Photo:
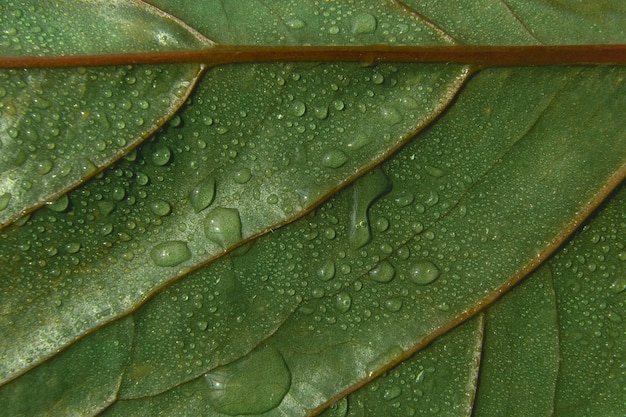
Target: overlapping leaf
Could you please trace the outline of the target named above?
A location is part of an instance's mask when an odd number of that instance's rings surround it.
[[[29,367],[91,329],[129,311],[165,283],[245,240],[298,215],[401,145],[417,130],[423,127],[448,104],[468,74],[463,66],[436,65],[421,67],[407,65],[368,67],[353,65],[298,65],[229,66],[208,71],[191,101],[164,131],[138,152],[83,187],[63,197],[60,205],[54,205],[5,232],[1,238],[0,248],[7,278],[0,283],[4,296],[2,338],[22,341],[5,350],[2,375],[7,379]],[[399,14],[380,18],[381,28],[403,17],[406,24],[421,35],[408,37],[406,41],[447,42],[445,36],[414,16]],[[391,35],[381,31],[381,42]]]
[[[185,100],[200,74],[201,65],[188,64],[143,67],[7,70],[0,71],[0,227],[38,206],[49,203],[61,194],[115,161],[162,125]],[[59,2],[30,0],[4,4],[0,9],[0,20],[3,30],[0,36],[0,54],[7,56],[48,56],[184,49],[212,47],[212,43],[179,21],[138,1],[92,1]],[[57,210],[67,209],[66,197],[50,205]]]
[[[391,66],[387,67],[270,65],[213,70],[190,104],[161,135],[99,178],[70,195],[60,214],[44,210],[3,236],[3,264],[16,263],[17,279],[6,284],[14,296],[23,283],[25,296],[39,311],[2,301],[10,328],[29,329],[31,323],[58,326],[62,337],[36,337],[43,345],[27,347],[45,355],[134,305],[150,291],[176,275],[189,275],[155,295],[129,318],[104,327],[3,388],[3,399],[26,394],[38,381],[58,378],[72,361],[68,381],[81,381],[93,351],[110,351],[116,365],[100,372],[109,380],[107,390],[94,386],[67,391],[64,402],[86,414],[103,410],[112,415],[199,414],[302,415],[370,379],[448,329],[502,289],[563,238],[563,230],[593,203],[607,182],[615,182],[626,164],[623,111],[626,107],[622,68],[487,70],[476,76],[444,117],[393,158],[302,219],[190,274],[189,269],[244,239],[296,215],[396,146],[388,141],[376,147],[376,124],[400,140],[429,116],[412,115],[407,93],[426,85],[405,83],[432,73],[435,66]],[[483,318],[456,330],[383,380],[336,404],[329,415],[390,415],[390,409],[469,415],[476,386],[477,354],[483,324],[486,330],[476,413],[500,416],[502,395],[518,395],[498,382],[521,387],[534,380],[555,388],[534,405],[541,411],[596,413],[619,415],[624,383],[622,339],[623,284],[620,280],[623,227],[609,230],[625,207],[620,199],[593,239],[598,249],[570,249],[576,260],[554,260],[555,293],[549,277],[535,278]],[[230,2],[206,2],[212,20],[174,3],[158,4],[204,31],[238,43],[355,43],[376,41],[378,33],[385,43],[427,42],[395,19],[431,16],[461,40],[482,39],[464,35],[467,24],[452,17],[449,7],[415,11],[390,2],[371,10],[349,3],[298,4],[287,0],[278,4],[249,3],[243,15]],[[612,41],[617,11],[602,23],[610,36],[596,39],[585,31],[559,40],[528,16],[524,5],[486,7],[484,16],[506,16],[516,24],[480,42],[535,43]],[[595,293],[607,288],[602,279],[616,280],[596,309],[579,306],[582,297],[559,285],[570,270]],[[526,356],[519,373],[501,365],[507,358],[504,345]],[[595,325],[590,356],[578,349],[586,320]],[[450,87],[438,84],[436,72],[431,85],[440,88],[429,99],[435,114]],[[454,355],[451,364],[426,366],[418,361],[440,361],[458,348],[467,356]],[[453,387],[457,401],[437,400],[431,392]],[[569,20],[583,27],[595,17],[589,10]],[[57,412],[43,395],[33,413]],[[235,15],[248,17],[245,31],[231,31]],[[558,348],[566,364],[557,376],[553,365]],[[114,287],[96,275],[119,271]],[[356,127],[369,126],[369,135],[346,138]],[[451,68],[449,83],[457,86],[463,69]],[[577,368],[585,369],[592,382],[578,384]],[[307,178],[317,178],[318,192],[306,193]],[[23,275],[24,264],[37,262],[36,275]],[[117,334],[120,341],[108,347],[104,331]],[[49,240],[58,233],[68,236],[61,246]],[[573,398],[594,398],[572,410]],[[543,366],[531,359],[534,353],[552,365]],[[369,91],[384,104],[358,96]],[[497,332],[498,326],[511,329],[511,337]],[[515,345],[520,336],[537,344]],[[368,123],[355,118],[364,107]],[[532,323],[538,311],[548,320]],[[608,342],[614,349],[596,354]],[[422,20],[424,31],[438,33]],[[210,91],[217,85],[229,96]],[[511,328],[521,310],[519,328]],[[133,265],[149,266],[134,273]],[[273,139],[260,146],[259,137]],[[99,229],[104,241],[93,239]],[[416,401],[421,392],[430,399]],[[162,184],[174,189],[168,196]]]

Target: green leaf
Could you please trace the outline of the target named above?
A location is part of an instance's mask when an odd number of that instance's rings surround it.
[[[137,153],[82,187],[64,196],[62,207],[53,206],[35,213],[25,223],[9,229],[0,239],[0,249],[8,278],[0,283],[6,313],[1,337],[22,340],[6,350],[2,367],[3,378],[11,378],[97,326],[129,312],[161,286],[216,257],[240,243],[298,216],[394,151],[441,112],[469,74],[464,66],[431,65],[427,66],[300,65],[221,66],[208,72],[198,86],[194,97],[168,125]],[[413,25],[421,25],[426,39],[446,38],[412,17]]]
[[[46,203],[55,211],[65,211],[69,202],[63,193],[115,161],[157,130],[185,100],[201,73],[201,65],[186,64],[140,67],[9,70],[0,71],[0,218],[0,227]],[[49,56],[122,52],[130,50],[141,51],[170,50],[210,47],[211,43],[196,32],[179,21],[137,1],[59,2],[29,0],[1,6],[0,22],[5,22],[0,37],[0,55]]]
[[[285,64],[223,66],[208,70],[189,100],[161,131],[123,159],[59,200],[6,228],[0,236],[0,360],[4,384],[0,390],[0,405],[14,414],[193,415],[302,415],[326,411],[327,416],[442,414],[456,416],[525,413],[529,415],[623,415],[624,241],[623,191],[559,254],[500,300],[495,300],[547,259],[624,176],[626,160],[624,68],[617,67],[472,69],[449,65]],[[440,44],[454,41],[493,44],[623,42],[620,5],[600,20],[597,6],[547,6],[538,3],[476,6],[369,2],[154,2],[217,42],[240,44]],[[141,3],[122,1],[140,11],[155,11]],[[568,15],[563,27],[555,18]]]

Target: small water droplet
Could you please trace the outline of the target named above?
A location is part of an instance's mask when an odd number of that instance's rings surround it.
[[[286,26],[290,28],[295,30],[300,29],[305,27],[305,22],[299,19],[295,18],[288,20],[285,22]]]
[[[344,165],[348,161],[348,157],[342,150],[334,149],[327,152],[322,158],[321,162],[323,166],[330,168],[338,168]]]
[[[167,201],[161,200],[159,199],[152,202],[151,201],[150,207],[151,211],[158,216],[166,216],[170,214],[171,212],[171,206]]]
[[[329,111],[328,106],[320,106],[314,108],[314,113],[315,117],[321,120],[325,119],[328,117]]]
[[[342,313],[345,313],[350,310],[352,302],[352,298],[349,294],[345,292],[340,292],[335,298],[335,305],[338,311]]]
[[[419,285],[424,285],[429,284],[436,280],[440,275],[440,271],[438,267],[433,263],[427,260],[423,260],[415,263],[411,267],[409,271],[409,277],[411,281]]]
[[[317,273],[318,277],[323,281],[328,281],[332,279],[335,275],[336,271],[335,264],[332,260],[328,260],[325,262],[318,268]]]
[[[242,226],[239,212],[237,209],[229,208],[217,207],[208,214],[205,220],[205,234],[208,239],[225,249],[241,241],[242,237]]]
[[[377,19],[372,15],[368,13],[361,13],[356,15],[353,19],[352,29],[352,33],[357,34],[367,34],[372,33],[376,30],[377,26]]]
[[[390,282],[395,276],[396,271],[394,266],[387,260],[383,260],[375,267],[369,272],[369,277],[373,280],[377,282],[384,283]]]
[[[299,117],[303,116],[304,115],[306,111],[306,107],[305,103],[296,100],[292,103],[291,104],[291,112],[294,116]]]
[[[234,173],[233,179],[236,183],[240,184],[244,184],[248,182],[251,178],[251,172],[249,168],[245,167],[241,169]]]
[[[158,266],[167,267],[171,267],[176,266],[183,262],[188,261],[191,257],[191,253],[186,242],[180,241],[166,241],[155,246],[150,252],[150,256],[155,264]]]
[[[385,309],[386,309],[391,312],[395,312],[399,311],[402,307],[403,302],[401,299],[397,298],[393,298],[385,301],[384,305]]]
[[[0,211],[6,209],[12,196],[11,193],[7,192],[0,195]]]
[[[245,357],[227,365],[218,367],[203,376],[208,384],[208,400],[213,409],[219,413],[230,415],[245,415],[265,413],[277,407],[289,390],[291,383],[291,374],[281,354],[274,347],[268,346],[252,352]]]
[[[402,120],[402,116],[400,112],[396,109],[392,107],[384,107],[382,108],[381,109],[381,115],[383,119],[384,122],[390,125],[394,125],[398,123]]]
[[[62,196],[55,200],[47,204],[47,207],[51,210],[57,212],[62,212],[66,210],[68,208],[69,204],[69,199],[67,195],[62,195]]]
[[[191,192],[190,197],[190,201],[193,208],[196,213],[200,212],[210,206],[214,199],[215,195],[215,189],[216,183],[215,178],[211,177],[198,184]]]
[[[154,149],[152,154],[151,159],[154,164],[158,166],[164,166],[170,161],[171,157],[171,153],[170,149],[166,146],[162,144],[158,144]]]

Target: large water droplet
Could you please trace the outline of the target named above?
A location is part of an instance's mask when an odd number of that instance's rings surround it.
[[[396,272],[394,267],[388,260],[383,260],[374,268],[369,272],[369,277],[373,280],[377,282],[384,283],[390,282],[394,277]]]
[[[191,258],[191,253],[187,246],[187,243],[182,241],[166,241],[155,246],[150,252],[150,256],[155,264],[158,266],[167,267],[172,267],[188,260]]]
[[[11,193],[7,192],[0,195],[0,211],[6,209],[12,196]]]
[[[322,158],[321,162],[323,166],[330,168],[338,168],[344,165],[348,161],[348,157],[342,150],[334,149],[327,152]]]
[[[211,177],[198,184],[191,192],[190,197],[190,201],[193,208],[196,213],[201,211],[205,209],[210,206],[214,199],[215,195],[215,187],[216,183],[215,178]]]
[[[377,25],[377,21],[375,17],[368,13],[360,13],[354,17],[352,27],[352,32],[355,34],[364,34],[373,33],[376,29]]]
[[[171,212],[171,205],[166,201],[158,199],[151,202],[150,207],[151,211],[158,216],[166,216],[170,214]]]
[[[260,414],[272,410],[279,405],[291,386],[291,374],[281,354],[274,347],[268,346],[252,352],[247,356],[230,364],[216,368],[204,376],[209,386],[208,400],[213,409],[218,412],[229,415],[241,415]]]
[[[350,241],[352,248],[357,249],[362,247],[371,241],[371,229],[368,215],[368,211],[370,207],[376,200],[390,191],[392,187],[392,183],[381,168],[377,168],[363,177],[353,185],[353,203],[351,220]]]
[[[328,281],[332,279],[335,275],[336,271],[335,264],[332,260],[328,260],[320,266],[317,272],[318,277],[322,280],[324,281]]]
[[[48,208],[53,211],[58,212],[62,212],[66,210],[68,208],[69,204],[69,199],[67,195],[62,195],[62,196],[55,200],[47,204],[47,208]]]
[[[170,149],[166,146],[159,143],[155,148],[152,154],[152,161],[155,165],[160,166],[164,166],[170,161],[171,157],[171,153]]]
[[[351,304],[352,304],[352,300],[351,296],[347,293],[346,292],[342,292],[338,294],[337,295],[335,299],[335,304],[338,311],[344,313],[350,310]]]
[[[229,208],[217,207],[206,216],[205,223],[205,234],[207,238],[225,249],[241,241],[242,237],[242,226],[239,212],[237,209]]]
[[[420,285],[424,285],[429,284],[436,280],[440,275],[440,271],[438,267],[433,263],[427,260],[423,260],[416,263],[412,265],[409,271],[409,277],[411,280],[413,282]]]

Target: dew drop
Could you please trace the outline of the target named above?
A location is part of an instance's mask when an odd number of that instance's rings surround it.
[[[398,298],[393,298],[385,301],[384,304],[385,309],[391,312],[397,312],[402,308],[402,304],[403,304],[402,300]]]
[[[208,214],[205,220],[205,234],[208,239],[225,249],[241,241],[242,237],[242,226],[239,212],[237,209],[229,208],[217,207]]]
[[[377,282],[384,283],[390,282],[395,276],[396,271],[394,266],[387,260],[383,260],[375,267],[369,272],[369,277],[373,280]]]
[[[190,201],[193,208],[196,213],[200,212],[210,206],[214,199],[215,195],[215,189],[216,183],[215,178],[211,177],[198,184],[191,192],[190,197]]]
[[[314,112],[315,117],[321,120],[325,119],[328,117],[329,111],[328,106],[318,106],[320,107],[315,107],[313,112]]]
[[[305,22],[299,19],[295,18],[288,20],[285,22],[286,26],[290,28],[295,30],[300,29],[305,27]]]
[[[159,199],[154,201],[150,204],[150,208],[153,213],[158,216],[166,216],[170,214],[171,212],[171,206],[167,201],[161,200]]]
[[[377,24],[376,17],[368,13],[360,13],[354,17],[352,27],[352,32],[355,34],[367,34],[372,33],[376,30]]]
[[[176,266],[183,262],[188,261],[191,257],[191,253],[186,242],[180,241],[166,241],[155,246],[150,252],[150,256],[155,264],[158,266],[167,267],[171,267]]]
[[[294,116],[299,117],[303,116],[304,115],[306,111],[306,104],[300,101],[294,101],[291,105],[291,112]]]
[[[416,263],[412,265],[409,271],[409,277],[411,281],[419,285],[424,285],[429,284],[436,280],[440,275],[440,271],[438,267],[433,263],[427,260],[423,260]]]
[[[111,201],[105,200],[107,201],[101,201],[98,203],[98,207],[100,212],[103,216],[107,216],[115,209],[115,205],[116,204]]]
[[[68,208],[69,204],[69,199],[67,195],[62,195],[62,196],[55,200],[47,204],[47,207],[51,210],[57,212],[62,212],[66,210]]]
[[[203,376],[208,384],[208,401],[216,412],[230,415],[248,415],[265,413],[277,407],[289,390],[291,383],[291,374],[281,354],[274,347],[268,346],[252,352],[245,357],[227,365],[218,367]]]
[[[358,249],[364,246],[371,241],[371,229],[368,214],[368,210],[375,201],[390,191],[392,187],[392,183],[381,168],[377,168],[356,182],[353,187],[353,198],[350,235],[350,244],[353,249]]]
[[[381,108],[381,114],[384,121],[386,123],[390,125],[394,125],[398,123],[402,120],[402,116],[398,110],[392,107],[385,107]]]
[[[53,166],[53,162],[49,160],[41,160],[36,163],[36,172],[41,175],[44,175],[48,173],[52,170]]]
[[[154,164],[158,166],[164,166],[170,161],[171,157],[171,152],[169,148],[164,145],[160,144],[155,147],[153,152],[151,156],[151,159]]]
[[[345,313],[349,311],[351,307],[352,302],[352,298],[349,294],[345,292],[340,292],[335,298],[335,305],[338,311],[342,313]]]
[[[6,209],[12,196],[11,193],[7,192],[0,195],[0,211]]]
[[[323,281],[328,281],[332,279],[335,275],[336,271],[335,263],[331,260],[328,260],[320,266],[317,271],[317,274],[319,278]]]
[[[322,158],[321,162],[323,166],[330,168],[338,168],[344,165],[348,161],[348,157],[342,150],[334,149],[327,152]]]
[[[240,184],[244,184],[248,182],[251,178],[251,172],[249,168],[246,167],[241,169],[234,173],[233,179],[236,183]]]

